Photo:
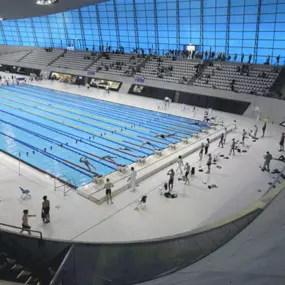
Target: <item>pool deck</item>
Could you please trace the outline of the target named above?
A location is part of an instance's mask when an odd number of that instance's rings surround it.
[[[261,197],[269,187],[268,183],[272,181],[275,175],[261,171],[259,167],[263,162],[263,155],[268,150],[276,157],[280,155],[278,151],[278,143],[283,127],[269,124],[267,128],[266,136],[255,142],[247,138],[247,153],[241,153],[227,159],[221,159],[217,162],[221,169],[213,165],[210,175],[198,171],[199,163],[197,152],[192,153],[184,158],[184,162],[189,162],[191,166],[196,166],[196,174],[191,180],[190,186],[185,186],[182,181],[175,180],[174,191],[178,194],[178,198],[170,200],[161,195],[159,189],[167,179],[166,172],[171,168],[176,169],[176,164],[170,165],[140,182],[137,191],[133,193],[127,190],[114,197],[114,205],[103,203],[98,205],[79,195],[73,189],[64,196],[62,190],[54,191],[54,180],[21,163],[19,172],[19,162],[5,155],[0,153],[0,184],[0,219],[2,223],[21,226],[22,209],[29,209],[31,214],[37,215],[29,220],[33,230],[41,231],[45,238],[60,240],[91,242],[121,242],[140,241],[169,236],[195,229],[224,218],[239,211]],[[89,89],[83,87],[69,86],[56,82],[44,81],[40,83],[33,83],[40,86],[82,95],[149,109],[156,110],[156,100],[125,94],[112,92],[108,96],[103,90]],[[227,142],[223,150],[217,147],[218,142],[213,142],[210,146],[209,152],[213,155],[229,153],[230,141],[233,137],[241,140],[241,132],[243,128],[252,129],[256,120],[240,116],[214,111],[213,115],[223,119],[226,125],[230,125],[235,118],[239,129],[227,135]],[[41,220],[41,203],[43,195],[47,195],[51,203],[51,224],[43,224]],[[192,117],[192,108],[182,112],[179,104],[172,104],[170,109],[161,111],[176,115],[188,117]],[[146,209],[134,210],[141,195],[148,195]],[[31,190],[32,199],[22,200],[19,186]],[[198,109],[196,115],[196,119],[203,119],[204,109]],[[282,164],[273,160],[271,168],[281,168]],[[202,169],[206,168],[206,157],[201,163]],[[216,184],[217,188],[207,189],[210,184]],[[188,152],[196,143],[187,146]],[[259,122],[260,130],[263,122]]]

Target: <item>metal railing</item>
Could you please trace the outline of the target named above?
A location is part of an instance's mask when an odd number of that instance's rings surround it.
[[[11,225],[3,223],[0,223],[0,230],[1,232],[1,228],[2,226],[10,228],[22,230],[24,228],[20,227]],[[40,238],[41,241],[42,239],[42,232],[34,230],[29,230],[30,232],[39,234]]]

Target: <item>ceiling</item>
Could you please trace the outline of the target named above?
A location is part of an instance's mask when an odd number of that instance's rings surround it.
[[[100,0],[61,0],[56,4],[46,6],[44,5],[37,5],[35,0],[0,0],[0,18],[7,19],[25,18],[41,16],[60,12],[78,8],[89,5],[98,3],[104,1]]]

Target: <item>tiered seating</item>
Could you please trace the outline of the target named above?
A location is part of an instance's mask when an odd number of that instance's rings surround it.
[[[146,62],[145,67],[141,71],[137,73],[137,76],[140,76],[146,79],[149,79],[161,81],[173,83],[182,83],[182,79],[183,77],[187,80],[183,83],[187,83],[194,75],[196,71],[195,66],[198,63],[187,59],[183,59],[177,58],[177,60],[173,60],[169,57],[159,57],[163,61],[158,63],[158,58],[152,56],[149,61]],[[158,68],[162,69],[160,68],[162,67],[167,71],[162,73],[162,78],[158,76]],[[167,70],[170,66],[174,67],[172,71]]]
[[[51,66],[62,68],[75,69],[80,70],[84,70],[95,60],[96,56],[92,57],[90,52],[82,51],[66,51],[68,52],[62,54],[57,60],[50,65]],[[85,55],[90,57],[90,59],[84,59]]]
[[[22,265],[17,263],[16,260],[13,259],[4,253],[0,252],[0,273],[1,279],[5,280],[6,281],[19,282],[22,284],[30,284],[39,285],[40,283],[38,278],[36,277],[23,266]]]
[[[193,84],[196,86],[221,89],[228,91],[232,90],[231,85],[234,79],[235,81],[233,85],[234,87],[234,91],[241,93],[253,93],[259,95],[264,95],[269,89],[278,77],[278,72],[273,71],[272,68],[264,67],[249,66],[249,71],[242,72],[238,71],[238,65],[215,64],[212,66],[207,66],[204,70],[202,74]],[[262,77],[262,73],[264,73],[264,77]],[[239,64],[240,68],[243,67]]]
[[[58,49],[54,49],[50,52],[48,52],[44,49],[35,49],[26,57],[22,60],[20,61],[27,64],[31,64],[47,66],[55,59],[63,53],[63,51]]]
[[[0,62],[2,62],[0,63],[9,61],[14,62],[18,62],[18,61],[32,51],[19,51],[17,52],[5,53],[0,55]]]
[[[142,63],[144,59],[137,56],[137,54],[118,54],[108,53],[109,59],[107,59],[103,56],[100,56],[99,60],[98,61],[93,63],[88,69],[88,71],[93,71],[103,73],[131,76],[135,74],[132,71],[132,67],[135,72],[137,66],[141,63]],[[107,66],[109,70],[106,70],[105,66]]]

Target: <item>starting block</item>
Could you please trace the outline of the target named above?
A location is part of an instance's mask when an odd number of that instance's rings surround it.
[[[176,150],[176,145],[174,144],[170,144],[169,147],[171,150]]]
[[[188,144],[189,143],[189,139],[188,138],[184,138],[183,140],[182,138],[182,141],[184,144]]]
[[[141,157],[143,158],[139,158],[137,162],[141,164],[145,164],[146,162],[146,161],[145,157]]]
[[[160,150],[155,150],[154,152],[157,157],[161,157],[162,155],[162,151]]]
[[[217,130],[217,127],[215,126],[210,126],[210,129],[213,130]]]
[[[198,133],[194,133],[193,135],[192,133],[192,137],[197,138],[199,138],[199,134]]]
[[[99,175],[101,176],[97,176],[93,178],[93,182],[98,185],[100,185],[104,183],[104,179],[103,176]]]
[[[117,169],[119,172],[124,174],[128,172],[128,167],[126,165],[122,165],[117,167],[119,168]]]
[[[209,133],[208,129],[204,129],[203,128],[202,133],[208,134]]]

